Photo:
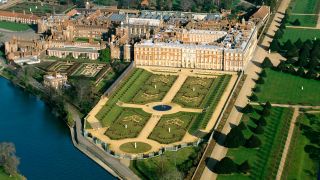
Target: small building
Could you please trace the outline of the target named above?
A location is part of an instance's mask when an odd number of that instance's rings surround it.
[[[265,23],[265,22],[270,14],[270,6],[264,6],[266,5],[262,6],[250,17],[250,20],[256,23]]]
[[[44,81],[43,83],[46,88],[52,88],[56,90],[60,89],[65,85],[66,85],[67,80],[67,76],[62,74],[57,73],[53,73],[53,74],[44,75]]]

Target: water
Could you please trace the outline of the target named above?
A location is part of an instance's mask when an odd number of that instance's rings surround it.
[[[49,108],[40,100],[36,97],[29,94],[14,85],[6,79],[0,78],[0,142],[12,142],[16,145],[17,155],[20,159],[21,163],[19,167],[20,172],[30,180],[91,180],[115,179],[115,178],[86,156],[79,151],[74,147],[70,138],[69,130],[62,120],[57,119],[51,112]]]
[[[168,111],[172,109],[172,107],[168,105],[156,105],[158,106],[154,106],[153,109],[159,111]]]

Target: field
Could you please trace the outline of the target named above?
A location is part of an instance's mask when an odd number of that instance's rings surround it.
[[[293,0],[290,5],[292,8],[292,13],[296,13],[313,14],[317,14],[319,12],[320,6],[320,0]]]
[[[261,92],[257,93],[258,98],[259,102],[263,102],[270,101],[271,103],[288,104],[301,104],[316,105],[320,105],[320,98],[319,94],[320,90],[320,82],[316,80],[312,80],[306,79],[300,77],[285,73],[274,71],[266,68],[267,77],[265,79],[265,84],[259,85],[261,89]],[[302,89],[303,86],[303,91]]]
[[[276,107],[271,108],[271,115],[266,118],[267,124],[264,128],[264,133],[257,135],[263,144],[258,148],[247,148],[243,147],[237,148],[232,148],[228,150],[227,156],[233,159],[235,163],[240,164],[247,160],[248,160],[250,167],[249,175],[240,174],[236,173],[229,175],[219,175],[217,179],[224,179],[228,180],[235,179],[239,180],[244,179],[263,179],[267,177],[270,179],[275,179],[284,146],[293,112],[292,109]],[[249,129],[256,126],[254,120],[258,119],[260,115],[256,112],[250,115],[244,114],[242,120],[247,125],[247,129],[243,130],[243,132],[246,138],[250,137],[252,133]],[[255,109],[261,109],[261,107],[256,106]]]
[[[179,112],[179,113],[162,116],[159,122],[149,137],[149,139],[152,139],[157,141],[162,144],[168,144],[180,141],[184,136],[188,129],[190,123],[194,121],[196,118],[197,114],[193,113],[189,113]],[[170,131],[169,133],[169,129],[170,127]]]
[[[31,28],[31,25],[18,23],[5,21],[0,21],[0,28],[5,29],[12,31],[25,31]]]
[[[308,39],[312,39],[316,38],[319,39],[320,37],[320,30],[314,29],[305,29],[291,28],[287,28],[284,30],[284,34],[283,37],[279,40],[283,43],[290,39],[293,42],[297,41],[299,38],[303,41],[307,40]]]
[[[41,3],[36,3],[26,2],[22,2],[24,3],[20,3],[5,10],[9,11],[13,11],[23,13],[24,10],[26,13],[30,13],[30,9],[33,14],[41,16],[41,15],[45,15],[46,13],[50,13],[50,14],[54,13],[54,12],[58,14],[63,12],[69,8],[71,8],[65,5],[57,5],[45,4],[45,3],[41,5]]]
[[[149,179],[153,180],[160,179],[178,179],[182,178],[182,172],[188,172],[188,166],[192,165],[192,160],[194,160],[197,155],[196,153],[199,151],[198,148],[194,148],[188,147],[189,148],[184,148],[176,152],[171,152],[169,151],[164,153],[164,155],[157,157],[141,160],[133,161],[130,166],[131,169],[143,179]]]
[[[106,135],[112,139],[118,139],[133,138],[139,135],[140,132],[143,128],[146,123],[149,119],[151,115],[139,109],[133,109],[125,108],[127,109],[119,108],[121,109],[121,113],[112,124],[105,133],[105,135]]]
[[[289,23],[286,25],[293,26],[291,23],[295,21],[297,18],[301,24],[300,26],[313,27],[315,27],[317,24],[318,16],[316,15],[290,15],[289,18]]]
[[[319,137],[320,125],[320,114],[313,114],[315,115],[307,114],[303,114],[299,116],[298,121],[301,125],[297,124],[295,127],[294,132],[290,146],[282,177],[284,179],[299,179],[310,180],[315,178],[319,169],[319,164],[315,161],[310,158],[308,153],[304,150],[306,145],[317,145],[309,141],[313,138],[318,137],[312,134],[317,133]]]

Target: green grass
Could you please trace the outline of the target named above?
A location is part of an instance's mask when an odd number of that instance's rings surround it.
[[[319,163],[318,163],[310,158],[308,153],[305,152],[304,147],[311,144],[316,145],[311,143],[308,137],[311,135],[311,131],[305,131],[297,124],[295,127],[290,146],[282,177],[289,180],[294,179],[298,179],[311,180],[315,178],[319,169]],[[303,114],[298,117],[297,122],[309,127],[314,131],[320,132],[320,114],[314,114],[314,116]]]
[[[238,179],[264,179],[267,177],[270,179],[275,179],[275,178],[279,164],[286,139],[292,116],[293,112],[292,109],[276,107],[273,107],[271,111],[271,115],[266,118],[267,124],[264,128],[264,133],[259,135],[258,136],[262,143],[261,147],[253,149],[243,147],[237,148],[233,148],[228,150],[227,156],[231,158],[238,164],[240,164],[247,160],[249,163],[251,168],[249,174],[249,175],[240,174],[236,173],[229,175],[219,175],[217,179]],[[248,116],[245,113],[242,119],[247,125],[249,128],[250,126],[254,127],[256,126],[253,120],[259,118],[260,114],[259,116],[256,112]],[[246,138],[249,138],[252,133],[248,128],[243,131]]]
[[[162,144],[168,144],[176,142],[182,140],[185,134],[188,129],[190,122],[194,121],[196,118],[197,114],[195,113],[190,113],[180,112],[174,114],[166,115],[162,116],[160,120],[153,131],[152,132],[149,137],[149,139],[152,139]],[[170,134],[169,131],[169,127],[170,129]]]
[[[146,143],[140,142],[127,142],[129,143],[125,143],[121,145],[120,146],[120,150],[121,150],[128,153],[143,153],[149,151],[151,149],[151,145],[150,145]],[[136,149],[135,147],[135,143],[136,143]]]
[[[7,174],[5,173],[2,167],[0,167],[0,179],[3,180],[22,180],[26,179],[22,176],[18,174],[11,177]]]
[[[121,113],[112,124],[105,133],[105,135],[106,135],[112,139],[118,139],[133,138],[137,137],[144,126],[151,116],[151,115],[147,113],[140,109],[121,108]],[[127,124],[127,129],[126,127]]]
[[[192,124],[189,130],[190,135],[191,134],[196,134],[199,129],[203,129],[206,128],[207,124],[209,121],[215,109],[215,108],[219,102],[221,97],[225,90],[225,89],[229,83],[231,76],[229,75],[223,75],[217,77],[212,84],[207,95],[204,99],[202,103],[202,107],[204,107],[204,112],[198,115],[197,118]]]
[[[16,23],[14,22],[4,21],[0,21],[0,28],[5,29],[12,31],[25,31],[31,28],[31,26],[27,24]]]
[[[17,4],[5,10],[12,11],[23,13],[23,11],[24,11],[29,14],[30,13],[30,9],[31,7],[31,12],[36,15],[40,15],[38,16],[45,15],[46,13],[50,13],[50,14],[54,12],[59,14],[68,9],[69,7],[65,5],[56,5],[46,4],[44,3],[42,7],[41,4],[42,3],[33,3],[28,2],[24,2]],[[37,9],[36,7],[37,5]]]
[[[170,89],[172,85],[175,81],[177,76],[159,75],[153,74],[149,74],[149,76],[144,82],[143,86],[138,87],[139,89],[138,91],[134,91],[135,94],[133,98],[129,101],[128,100],[129,103],[140,104],[144,104],[152,102],[156,102],[161,101]]]
[[[203,105],[204,107],[203,101],[207,95],[212,84],[214,80],[213,78],[204,78],[192,77],[188,77],[174,98],[173,101],[174,102],[183,106],[183,107],[194,108],[204,108]]]
[[[299,38],[303,41],[307,40],[308,39],[312,39],[312,40],[316,37],[318,40],[320,37],[320,30],[314,29],[305,29],[291,28],[287,28],[284,30],[284,34],[283,37],[279,40],[283,43],[290,39],[293,42],[297,41]]]
[[[259,102],[263,102],[270,101],[271,103],[288,104],[301,104],[316,105],[320,105],[320,98],[319,94],[320,90],[320,81],[308,79],[303,78],[289,74],[275,71],[266,68],[267,77],[265,79],[265,84],[259,85],[261,89],[261,92],[257,93],[258,98]],[[303,85],[303,91],[302,87]]]
[[[180,150],[176,152],[172,151],[166,151],[163,155],[156,157],[140,160],[132,161],[130,168],[134,170],[133,171],[137,172],[142,179],[147,179],[154,180],[161,179],[167,177],[169,180],[168,176],[173,173],[179,171],[182,173],[182,169],[181,166],[186,165],[189,159],[195,159],[198,148],[192,147],[188,147]],[[183,171],[187,173],[187,170]]]
[[[295,21],[297,18],[301,24],[300,26],[312,27],[316,27],[317,23],[318,17],[317,15],[290,15],[289,18],[289,23],[285,24],[289,26],[294,26],[291,23]]]
[[[292,8],[292,13],[296,13],[313,14],[317,14],[319,12],[320,4],[320,0],[293,0],[290,5]]]

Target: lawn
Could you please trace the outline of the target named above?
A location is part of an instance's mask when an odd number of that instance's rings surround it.
[[[183,107],[194,108],[203,108],[204,104],[202,103],[205,98],[206,97],[211,86],[214,80],[213,78],[204,78],[192,77],[188,77],[174,98],[173,101],[174,102],[183,106]]]
[[[24,10],[26,13],[30,13],[30,8],[32,13],[39,16],[44,15],[47,13],[51,14],[55,12],[56,13],[58,14],[63,12],[69,8],[71,8],[66,5],[54,5],[43,3],[43,5],[41,5],[41,3],[24,2],[17,4],[5,10],[9,11],[13,11],[23,13]]]
[[[320,105],[320,98],[319,94],[320,90],[320,81],[308,79],[303,78],[289,74],[275,71],[266,68],[267,77],[265,79],[265,84],[259,85],[261,89],[261,92],[257,93],[258,99],[259,102],[263,102],[270,101],[271,103],[288,104],[299,104],[316,105]],[[301,89],[303,85],[303,90]]]
[[[111,138],[110,139],[117,139],[133,138],[137,137],[144,126],[151,116],[151,115],[147,113],[140,109],[121,108],[121,114],[117,117],[113,117],[116,119],[104,134]]]
[[[313,14],[318,14],[320,7],[320,0],[293,0],[290,5],[292,8],[292,13],[296,13]]]
[[[31,28],[31,26],[27,24],[16,23],[14,22],[4,21],[0,21],[0,28],[5,29],[12,31],[25,31]]]
[[[193,166],[192,165],[192,161],[197,157],[197,152],[199,151],[199,147],[188,147],[180,150],[176,152],[166,151],[163,155],[156,157],[140,160],[132,161],[130,167],[131,169],[143,179],[148,179],[152,180],[161,179],[181,179],[184,173],[185,173],[190,169],[189,165]]]
[[[0,167],[0,179],[3,180],[24,180],[25,178],[23,176],[19,175],[15,175],[11,177],[9,175],[5,173],[2,167]]]
[[[314,29],[305,29],[291,28],[287,28],[284,30],[284,34],[283,37],[279,40],[283,43],[290,39],[293,42],[297,41],[299,38],[303,41],[307,40],[308,39],[312,39],[316,38],[319,39],[320,37],[320,30]]]
[[[290,24],[295,21],[297,18],[301,24],[300,26],[312,27],[316,27],[317,23],[318,17],[317,15],[290,15],[289,18],[289,23],[285,25],[292,26],[294,25]]]
[[[284,170],[282,176],[283,179],[298,179],[311,180],[315,178],[319,169],[319,163],[318,163],[310,158],[308,153],[304,149],[306,145],[316,145],[310,142],[310,136],[317,137],[312,135],[312,132],[317,132],[319,138],[320,130],[320,114],[313,114],[315,115],[307,114],[303,114],[299,116],[298,121],[302,125],[295,126],[294,132],[290,146]],[[301,128],[306,127],[308,128]]]
[[[152,132],[149,137],[149,139],[152,139],[162,144],[168,144],[176,142],[182,140],[185,134],[188,129],[190,123],[196,119],[197,114],[193,113],[191,113],[179,112],[179,113],[162,116],[160,120],[153,131]],[[170,131],[169,133],[169,129],[170,127]]]
[[[141,142],[127,142],[129,143],[122,144],[120,147],[121,150],[128,153],[135,153],[135,154],[139,153],[143,153],[148,151],[152,148],[151,147],[149,144]]]
[[[177,76],[162,75],[158,75],[149,73],[149,78],[144,81],[142,86],[133,86],[134,89],[140,88],[138,90],[130,90],[135,94],[133,98],[129,101],[128,100],[129,103],[138,104],[144,104],[152,102],[157,102],[161,101],[170,89],[172,85],[175,81],[177,77]]]
[[[264,128],[264,133],[257,135],[263,144],[258,148],[247,148],[243,147],[237,148],[233,148],[228,150],[227,156],[233,159],[235,163],[240,164],[247,160],[248,160],[250,166],[250,170],[249,175],[247,175],[236,173],[229,175],[219,175],[217,179],[225,179],[229,180],[234,179],[275,179],[278,168],[282,154],[288,131],[293,113],[292,109],[287,108],[273,107],[271,110],[271,115],[266,118],[267,124]],[[256,112],[248,116],[245,113],[242,119],[247,125],[247,129],[243,130],[245,137],[248,138],[253,134],[249,129],[257,125],[253,122],[261,116]],[[255,109],[261,110],[261,107],[256,106]]]

